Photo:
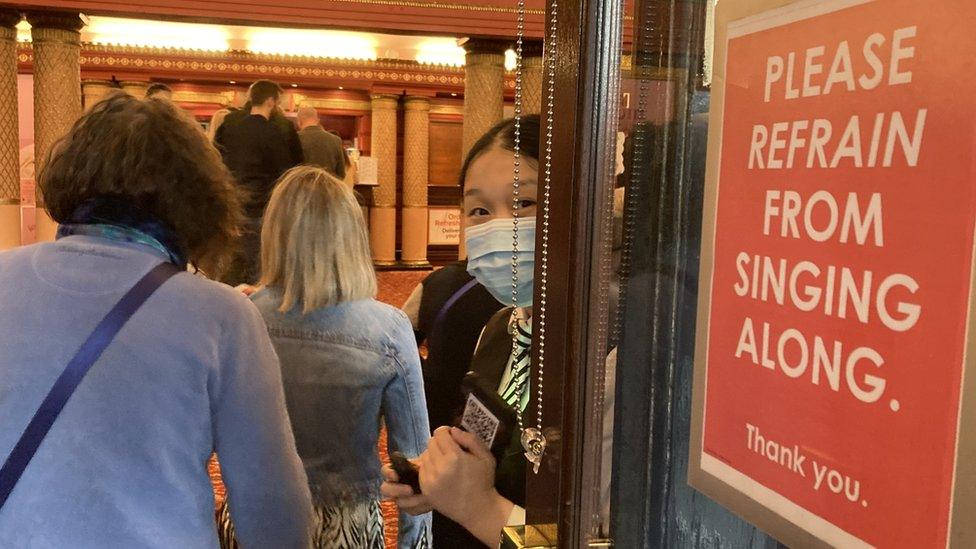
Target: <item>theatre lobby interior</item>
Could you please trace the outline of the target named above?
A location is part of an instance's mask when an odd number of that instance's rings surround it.
[[[121,548],[251,549],[808,548],[976,549],[976,292],[976,104],[968,95],[976,4],[971,0],[206,0],[0,0],[0,549]]]

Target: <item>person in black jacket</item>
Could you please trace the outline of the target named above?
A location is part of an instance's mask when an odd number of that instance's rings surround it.
[[[279,131],[285,139],[292,162],[292,167],[299,165],[305,162],[305,157],[297,130],[294,123],[286,117],[279,104],[274,110],[271,115],[270,120]],[[231,125],[244,119],[251,113],[252,105],[249,99],[242,107],[231,109],[231,113],[227,114],[222,123]]]
[[[279,177],[295,164],[284,136],[271,120],[277,108],[282,89],[272,81],[262,80],[253,84],[249,91],[250,112],[241,116],[230,122],[226,119],[216,133],[215,142],[229,168],[245,195],[245,213],[250,220],[241,241],[239,263],[225,282],[232,285],[255,282],[259,273],[261,219],[275,184]]]
[[[458,411],[463,403],[461,385],[464,375],[469,371],[472,356],[482,330],[490,318],[504,306],[467,272],[467,262],[462,260],[448,264],[427,276],[415,289],[403,307],[413,325],[418,345],[426,342],[428,352],[423,364],[424,384],[431,430],[441,426],[453,424]]]

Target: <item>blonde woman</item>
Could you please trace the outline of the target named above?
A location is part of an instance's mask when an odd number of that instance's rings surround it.
[[[384,548],[383,523],[380,506],[381,465],[376,451],[381,419],[385,420],[390,448],[413,458],[424,452],[430,435],[418,352],[412,328],[404,312],[376,301],[377,286],[362,215],[351,189],[319,167],[300,166],[285,173],[271,196],[261,235],[261,288],[251,296],[265,320],[280,360],[287,405],[299,454],[305,467],[317,515],[316,548]],[[430,547],[430,514],[415,517],[402,513],[399,522],[400,548]]]
[[[210,141],[214,142],[217,131],[224,122],[226,117],[231,111],[226,107],[218,110],[214,113],[207,128],[207,135]]]

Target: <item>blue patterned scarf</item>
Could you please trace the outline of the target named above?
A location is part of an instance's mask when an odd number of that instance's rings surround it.
[[[175,235],[166,225],[141,211],[134,206],[119,198],[103,198],[87,200],[73,212],[66,223],[59,225],[57,239],[72,235],[83,235],[100,237],[123,242],[136,243],[148,246],[165,254],[170,262],[185,270],[187,264],[187,260]]]

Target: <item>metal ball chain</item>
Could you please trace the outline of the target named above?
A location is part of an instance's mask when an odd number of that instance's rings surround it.
[[[534,308],[535,324],[534,333],[540,349],[536,361],[531,367],[536,371],[537,389],[536,428],[525,429],[521,404],[524,394],[523,385],[516,383],[516,412],[518,425],[526,451],[526,457],[533,462],[536,474],[546,445],[545,437],[542,433],[543,419],[543,410],[546,313],[546,303],[548,275],[550,203],[555,84],[555,62],[558,2],[553,0],[550,5],[549,33],[544,47],[546,76],[546,95],[547,99],[546,122],[542,210],[542,240],[539,291],[539,302]],[[513,208],[512,304],[514,309],[512,335],[512,361],[518,355],[518,339],[517,321],[521,319],[518,315],[518,223],[521,204],[520,191],[521,143],[521,119],[523,111],[522,72],[525,4],[524,0],[519,0],[517,13],[514,139]]]
[[[536,318],[539,347],[538,360],[535,366],[537,373],[537,427],[541,432],[543,423],[543,386],[545,354],[546,322],[549,246],[550,210],[550,194],[552,175],[552,160],[555,86],[558,0],[552,0],[550,7],[549,36],[544,48],[546,65],[546,136],[545,143],[542,212],[542,241],[540,279],[540,300]]]
[[[522,79],[523,75],[523,45],[525,4],[524,0],[519,0],[517,12],[515,84],[514,113],[514,144],[513,148],[514,156],[512,209],[513,223],[513,247],[511,263],[512,275],[512,297],[513,315],[517,315],[519,299],[518,286],[519,219],[521,203],[520,190],[521,144],[521,120],[523,109]],[[521,404],[523,396],[522,385],[516,381],[516,414],[519,430],[524,431],[523,413]],[[516,317],[510,330],[512,338],[512,344],[511,353],[513,364],[519,354],[517,321]]]

